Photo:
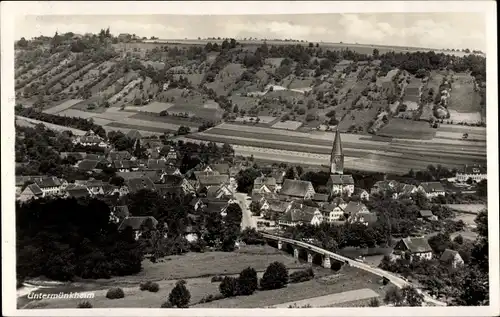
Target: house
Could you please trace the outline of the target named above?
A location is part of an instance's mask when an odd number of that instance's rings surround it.
[[[33,179],[38,178],[43,176],[15,176],[15,184],[16,190],[20,192],[25,186],[27,182],[33,182]]]
[[[344,195],[351,196],[354,192],[354,181],[352,175],[348,175],[332,174],[329,179],[327,183],[327,187],[329,191],[332,196],[340,195]]]
[[[411,198],[412,195],[417,192],[417,188],[415,185],[399,183],[392,191],[392,197],[393,199],[406,198]]]
[[[229,199],[233,197],[234,193],[234,192],[231,187],[226,184],[223,184],[219,186],[212,186],[208,187],[206,193],[206,197],[212,199],[218,199],[225,198]]]
[[[77,136],[77,137],[73,139],[72,143],[76,145],[87,146],[95,146],[99,147],[104,148],[108,147],[108,143],[105,142],[103,138],[96,134],[91,130],[90,130],[82,136]]]
[[[158,221],[154,217],[150,216],[148,217],[128,217],[124,219],[118,228],[119,232],[129,227],[132,229],[135,235],[136,241],[143,233],[147,231],[153,230],[158,226]]]
[[[370,194],[383,194],[390,193],[394,192],[399,184],[397,181],[393,180],[387,181],[389,180],[384,180],[382,181],[378,181],[372,186]]]
[[[362,203],[360,202],[350,201],[343,209],[344,213],[350,216],[358,213],[368,213],[370,212],[366,206]]]
[[[196,242],[198,239],[199,234],[196,229],[192,226],[187,226],[184,231],[184,236],[187,241],[191,243],[194,242]]]
[[[316,192],[312,198],[312,201],[316,203],[321,204],[327,203],[329,198],[328,194],[317,193]]]
[[[30,201],[28,200],[44,197],[44,193],[37,184],[30,184],[23,190],[18,198],[19,201],[23,202]]]
[[[79,161],[85,159],[87,155],[85,152],[60,152],[60,158],[63,159],[73,158],[74,160]]]
[[[277,191],[279,191],[281,187],[284,182],[286,171],[280,170],[275,170],[268,175],[268,177],[271,177],[275,179],[277,187]]]
[[[458,252],[454,250],[449,249],[445,249],[443,253],[440,258],[440,261],[451,266],[453,268],[457,268],[458,266],[462,266],[464,263],[464,261]]]
[[[118,187],[120,186],[115,186],[105,183],[103,186],[103,190],[105,195],[114,196],[112,195],[117,195],[120,197],[127,195],[129,192],[128,188],[125,184],[125,186]]]
[[[216,171],[220,174],[225,174],[229,175],[230,171],[230,168],[229,164],[225,163],[220,163],[218,164],[211,164],[210,166],[212,170],[212,171]]]
[[[94,160],[84,159],[77,164],[77,169],[81,171],[88,172],[95,171],[99,162],[100,161]]]
[[[445,190],[443,186],[440,182],[425,182],[420,184],[417,190],[424,193],[428,199],[434,198],[438,196],[444,196],[445,194]]]
[[[163,170],[167,167],[167,163],[166,160],[160,159],[148,159],[146,163],[147,169],[152,170]]]
[[[368,226],[374,225],[377,221],[378,219],[377,215],[375,213],[367,212],[360,212],[352,214],[348,217],[347,221],[352,224],[355,223],[359,223]]]
[[[329,223],[331,223],[335,221],[340,221],[344,220],[345,217],[343,208],[338,205],[332,203],[328,203],[321,206],[321,209],[320,209],[324,216],[325,220]]]
[[[341,209],[345,209],[347,205],[347,203],[340,197],[335,197],[332,201],[331,203],[335,205],[336,206],[340,207]]]
[[[175,149],[176,148],[171,147],[168,152],[166,156],[166,158],[167,162],[171,162],[175,164],[179,160],[180,156],[180,152],[179,154]]]
[[[164,175],[161,171],[140,170],[142,171],[119,172],[116,172],[116,175],[122,177],[125,181],[129,179],[146,177],[150,179],[155,183],[161,183],[163,179]]]
[[[437,221],[438,219],[438,217],[434,215],[433,214],[431,210],[419,210],[420,218],[431,221]]]
[[[137,171],[139,167],[137,162],[136,161],[128,160],[115,160],[117,161],[113,161],[113,166],[116,170],[120,172],[124,172]]]
[[[133,178],[126,180],[126,183],[130,193],[133,193],[143,189],[152,190],[150,191],[155,191],[155,185],[151,179],[147,177],[142,177],[140,178]]]
[[[254,181],[253,189],[252,192],[259,193],[276,193],[277,189],[276,179],[272,178],[274,177],[270,177],[260,176],[262,177],[257,177]]]
[[[66,197],[71,198],[78,198],[89,197],[91,196],[91,192],[88,188],[87,186],[78,184],[71,184],[66,187],[65,191],[66,193]]]
[[[51,195],[55,195],[59,194],[61,189],[62,181],[56,177],[37,177],[39,178],[34,178],[33,180],[38,186],[42,191],[44,194],[44,196]]]
[[[111,221],[115,223],[119,223],[124,222],[122,221],[130,216],[130,213],[128,208],[125,204],[124,206],[114,206],[110,214],[110,221]]]
[[[166,175],[173,175],[182,176],[180,169],[173,165],[166,165],[163,171]]]
[[[197,176],[196,189],[198,192],[203,190],[211,186],[219,186],[225,184],[229,185],[230,183],[229,175],[225,174],[227,175],[199,175]]]
[[[190,193],[195,193],[195,189],[186,179],[181,176],[175,175],[163,175],[162,180],[162,184],[167,185],[165,186],[179,188],[181,194],[186,195]]]
[[[313,198],[315,194],[315,191],[311,182],[307,181],[297,180],[285,179],[282,187],[280,191],[280,197],[283,199],[298,199],[309,200]]]
[[[368,201],[370,196],[367,190],[363,189],[356,189],[354,193],[360,197],[360,200],[364,201]]]
[[[430,260],[432,257],[432,249],[425,238],[421,237],[408,237],[400,239],[395,246],[393,250],[392,257],[396,259],[401,258],[405,259],[406,258],[405,254],[409,254],[408,255],[410,261],[416,257],[423,259]]]
[[[483,166],[479,165],[465,165],[463,169],[459,171],[457,171],[456,176],[457,181],[461,182],[465,182],[470,179],[475,182],[479,182],[483,180],[487,180],[487,174],[486,170]]]
[[[278,225],[286,227],[291,226],[295,226],[299,224],[303,224],[307,223],[313,225],[320,225],[323,221],[323,216],[320,211],[316,208],[307,206],[302,206],[304,208],[300,209],[293,208],[287,211],[280,217],[279,216]]]

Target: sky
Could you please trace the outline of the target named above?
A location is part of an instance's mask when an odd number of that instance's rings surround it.
[[[352,43],[433,48],[478,49],[486,52],[486,30],[484,13],[441,13],[357,13],[349,14],[343,13],[276,15],[119,15],[110,16],[100,15],[57,15],[27,16],[15,20],[15,39],[30,38],[41,35],[52,36],[56,31],[60,33],[71,32],[82,34],[89,32],[96,33],[102,28],[110,28],[112,34],[127,33],[149,37],[153,36],[163,39],[191,39],[211,37],[246,38],[253,37],[271,39],[293,39],[314,42]]]

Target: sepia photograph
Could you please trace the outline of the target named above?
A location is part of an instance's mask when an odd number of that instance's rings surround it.
[[[2,3],[2,225],[3,296],[11,303],[4,315],[14,316],[99,315],[155,316],[316,315],[476,315],[493,316],[500,313],[498,303],[498,86],[497,74],[496,3],[488,1],[450,2],[241,2],[48,2]]]

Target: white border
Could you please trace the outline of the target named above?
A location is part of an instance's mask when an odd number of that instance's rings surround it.
[[[2,151],[2,263],[2,284],[3,314],[10,316],[152,316],[162,316],[167,314],[166,309],[64,309],[16,310],[15,279],[15,232],[14,199],[9,198],[15,196],[14,186],[8,185],[14,183],[14,122],[13,117],[14,99],[13,34],[15,17],[25,15],[102,15],[157,14],[163,12],[170,14],[199,15],[212,14],[224,15],[247,14],[354,13],[381,12],[476,12],[485,14],[487,27],[487,117],[487,141],[489,182],[488,186],[490,274],[490,307],[387,308],[275,309],[202,309],[168,310],[168,315],[175,316],[232,316],[236,315],[249,316],[275,316],[279,315],[296,316],[326,316],[339,315],[384,316],[388,315],[405,316],[494,316],[500,314],[498,303],[499,295],[499,242],[498,229],[499,225],[498,204],[498,119],[497,38],[496,2],[492,1],[354,1],[346,2],[288,1],[274,1],[264,2],[250,1],[226,2],[222,1],[184,2],[177,1],[163,2],[140,1],[136,2],[112,2],[108,1],[90,2],[10,2],[3,1],[1,5],[1,40],[2,112],[1,121]]]

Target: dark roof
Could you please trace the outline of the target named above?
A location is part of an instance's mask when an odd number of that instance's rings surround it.
[[[432,211],[430,210],[420,210],[420,216],[425,217],[432,217],[433,215]]]
[[[106,183],[100,180],[97,180],[93,179],[85,182],[88,188],[89,187],[103,187]]]
[[[127,185],[129,189],[130,192],[135,192],[140,190],[143,189],[155,190],[155,186],[153,182],[150,178],[144,177],[140,178],[136,178],[128,179],[127,181]]]
[[[41,177],[33,179],[35,180],[33,181],[41,188],[56,187],[61,186],[61,182],[58,178],[54,177]]]
[[[326,194],[316,193],[315,194],[312,199],[313,201],[318,202],[326,202],[328,201],[328,197],[330,197]]]
[[[134,230],[140,230],[142,225],[146,225],[148,218],[152,221],[153,228],[155,228],[158,224],[158,222],[154,217],[150,216],[148,217],[129,217],[123,220],[118,229],[118,230],[122,230],[128,227],[130,227]]]
[[[33,179],[38,178],[43,176],[15,176],[16,186],[22,186],[28,181],[33,181]]]
[[[113,214],[119,218],[124,218],[129,217],[130,213],[129,212],[128,206],[124,205],[125,206],[115,206],[113,209]]]
[[[61,158],[66,158],[71,156],[72,157],[78,160],[82,160],[82,159],[86,158],[87,154],[84,152],[61,152],[60,155]]]
[[[485,168],[483,166],[479,165],[465,165],[461,173],[466,174],[471,174],[476,175],[485,174],[487,173]]]
[[[192,173],[194,174],[197,179],[198,179],[199,176],[210,176],[219,175],[221,174],[217,171],[193,171]]]
[[[43,192],[37,184],[31,184],[27,186],[31,191],[34,195],[42,195],[43,193]]]
[[[298,197],[304,197],[309,187],[313,187],[312,186],[311,182],[307,181],[297,180],[285,179],[285,180],[281,189],[280,192],[281,195],[291,196]]]
[[[461,257],[457,251],[449,249],[445,249],[445,250],[442,255],[441,254],[440,260],[444,262],[451,262],[456,256],[457,254],[461,259]]]
[[[342,199],[344,198],[339,197],[335,197],[332,201],[332,205],[333,204],[336,206],[338,206],[345,203],[346,202]]]
[[[161,195],[173,194],[176,195],[181,195],[183,191],[181,187],[179,186],[174,186],[167,184],[156,184],[154,185],[157,192]]]
[[[332,158],[335,156],[339,156],[343,155],[342,146],[341,142],[340,133],[337,128],[337,130],[335,133],[335,137],[333,145],[331,154]]]
[[[277,212],[283,212],[287,209],[290,204],[290,203],[278,200],[269,200],[268,202],[269,206],[269,210]]]
[[[110,160],[114,161],[119,160],[128,160],[133,156],[127,151],[111,151],[109,154],[109,156]]]
[[[96,168],[98,161],[96,160],[89,160],[85,159],[78,163],[77,168],[80,170],[86,171],[90,171]]]
[[[428,243],[427,239],[423,238],[419,238],[415,237],[415,238],[408,237],[402,239],[403,242],[409,250],[413,253],[433,252],[432,251],[432,249]]]
[[[128,138],[133,139],[141,139],[142,137],[142,136],[138,130],[130,130],[126,135]]]
[[[181,186],[183,182],[183,178],[181,176],[175,175],[164,175],[163,178],[163,183],[168,185],[171,186],[177,186],[177,187]]]
[[[153,170],[161,170],[165,169],[167,165],[165,160],[157,159],[148,159],[147,164],[148,169]]]
[[[101,160],[105,160],[105,157],[102,155],[95,154],[89,153],[91,154],[86,154],[85,159],[90,160],[95,160],[99,161]]]
[[[69,188],[71,189],[66,189],[66,191],[70,197],[78,198],[81,197],[86,197],[90,196],[90,194],[87,188],[82,186],[77,186],[79,187]]]
[[[354,214],[358,213],[365,207],[366,207],[363,203],[359,202],[350,201],[346,206],[344,209],[344,212],[351,215]]]
[[[117,160],[113,161],[113,166],[118,169],[127,169],[134,168],[138,167],[138,163],[136,161],[128,160]]]
[[[378,181],[375,183],[373,187],[379,190],[389,190],[393,188],[397,188],[398,184],[398,182],[394,180],[389,180],[391,181],[385,180],[387,181]]]
[[[221,174],[229,174],[230,172],[230,168],[229,164],[225,163],[221,163],[219,164],[210,164],[210,166],[213,170],[217,171]]]
[[[265,185],[269,187],[275,187],[276,185],[276,179],[273,177],[268,177],[260,176],[262,177],[257,177],[254,181],[254,187],[259,187],[263,185]]]
[[[350,185],[354,184],[354,181],[351,175],[330,175],[329,182],[332,182],[330,183],[335,184]]]
[[[206,198],[216,198],[223,190],[223,186],[210,186],[207,190],[206,196],[208,197]],[[220,197],[222,197],[226,196],[225,194]],[[230,193],[229,196],[232,196]]]
[[[314,215],[314,210],[313,210],[309,208],[305,209],[292,209],[288,211],[280,217],[281,222],[282,221],[293,222],[309,222],[313,219]]]
[[[170,165],[166,165],[164,169],[163,170],[167,175],[171,175],[177,171],[179,170],[180,171],[176,166]]]
[[[229,183],[229,175],[225,174],[227,175],[198,175],[198,180],[201,186],[219,185],[222,184]]]
[[[161,176],[162,176],[161,172],[157,171],[144,170],[140,171],[120,172],[116,172],[116,175],[121,177],[125,179],[125,180],[137,178],[141,178],[146,177],[150,179],[155,183],[159,183],[161,180]]]
[[[445,190],[441,183],[439,182],[425,182],[420,184],[426,193],[439,192],[444,192]]]

